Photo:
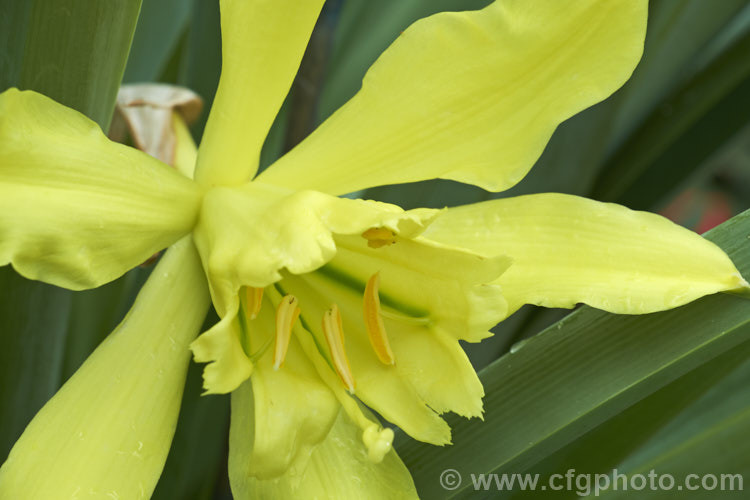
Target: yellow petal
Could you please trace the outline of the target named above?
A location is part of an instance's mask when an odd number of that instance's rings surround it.
[[[196,178],[204,185],[236,185],[248,181],[257,170],[261,148],[267,133],[293,81],[324,0],[222,0],[220,4],[222,32],[222,73],[200,148]]]
[[[250,376],[253,370],[253,365],[242,346],[242,335],[237,316],[239,306],[237,302],[234,307],[233,312],[227,312],[219,322],[207,331],[201,334],[190,346],[196,362],[203,363],[210,363],[203,368],[203,386],[206,394],[217,394],[228,393],[235,389]]]
[[[264,182],[296,188],[306,187],[338,195],[377,185],[408,182],[438,177],[471,183],[493,191],[504,190],[518,182],[537,160],[558,123],[607,97],[629,78],[642,53],[648,3],[644,0],[580,0],[570,1],[530,0],[498,0],[481,11],[439,14],[415,23],[401,35],[369,70],[359,93],[315,131],[310,137],[258,177]]]
[[[394,451],[390,451],[380,463],[370,461],[361,440],[360,429],[341,411],[324,441],[313,450],[306,468],[302,471],[291,469],[281,476],[273,479],[261,480],[244,473],[246,460],[237,444],[238,434],[230,434],[229,476],[233,494],[235,499],[342,499],[375,500],[387,499],[400,500],[417,500],[418,496],[408,470]]]
[[[728,256],[716,245],[658,215],[630,210],[621,206],[563,194],[539,194],[478,203],[444,211],[425,233],[426,238],[459,244],[486,256],[501,253],[513,257],[513,265],[496,281],[501,285],[511,313],[527,303],[550,307],[569,308],[580,302],[615,313],[640,314],[674,308],[707,294],[747,286]]]
[[[303,273],[316,269],[332,258],[336,251],[333,234],[359,234],[373,227],[385,228],[397,234],[412,236],[421,232],[438,211],[423,209],[406,212],[396,206],[383,203],[339,198],[312,191],[290,192],[282,189],[253,182],[239,188],[214,188],[206,194],[199,223],[195,231],[196,241],[208,275],[213,299],[220,317],[224,317],[231,308],[227,305],[235,302],[240,286],[261,288],[281,279],[280,270],[285,268],[294,273]]]
[[[198,186],[171,168],[141,152],[109,141],[95,123],[78,113],[34,92],[11,89],[0,95],[0,265],[11,263],[24,276],[72,289],[95,287],[116,278],[129,269],[141,263],[191,230],[196,218],[201,195]]]
[[[230,434],[230,460],[237,460],[235,473],[242,477],[251,476],[264,479],[280,476],[291,467],[299,471],[304,470],[313,447],[325,438],[338,413],[340,406],[333,393],[321,379],[294,337],[291,338],[284,366],[278,369],[274,369],[272,346],[275,329],[275,309],[270,300],[266,299],[257,319],[249,322],[250,348],[254,353],[266,349],[257,361],[251,379],[232,393],[232,415]]]
[[[197,254],[189,238],[185,238],[168,251],[153,272],[126,318],[36,416],[23,433],[0,470],[0,499],[46,500],[90,498],[148,499],[160,475],[169,450],[179,411],[186,373],[190,357],[187,346],[202,324],[209,302],[206,284]]]

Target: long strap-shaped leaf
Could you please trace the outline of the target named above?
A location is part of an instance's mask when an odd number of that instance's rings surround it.
[[[744,298],[725,294],[707,297],[676,310],[643,316],[617,316],[583,307],[487,367],[481,374],[487,395],[485,399],[485,422],[450,418],[454,445],[443,450],[410,440],[401,440],[398,452],[412,473],[422,498],[463,497],[475,493],[469,475],[491,472],[520,473],[537,464],[556,451],[682,376],[750,339],[750,303]],[[746,236],[750,233],[750,210],[705,235],[726,250],[742,273],[750,275],[750,247]],[[460,487],[452,491],[443,490],[438,479],[445,469],[458,469],[464,479]]]
[[[696,170],[739,129],[748,123],[747,116],[750,111],[750,59],[746,56],[750,48],[750,32],[746,32],[709,64],[683,85],[672,93],[659,108],[655,109],[603,168],[593,188],[592,198],[620,203],[634,209],[646,209],[653,206],[666,191]]]
[[[37,91],[85,114],[99,124],[106,132],[109,126],[118,89],[123,73],[142,0],[117,0],[93,3],[79,0],[59,0],[53,3],[41,1],[15,2],[11,0],[0,0],[0,91],[12,86]]]

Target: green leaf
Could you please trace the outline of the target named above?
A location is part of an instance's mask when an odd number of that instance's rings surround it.
[[[218,84],[221,66],[221,39],[219,2],[195,1],[189,29],[187,33],[184,46],[178,56],[179,60],[176,83],[192,90],[199,94],[204,100],[204,112],[192,129],[195,133],[195,137],[200,138],[208,116],[208,111],[211,106]]]
[[[656,107],[699,69],[698,65],[706,62],[701,56],[712,44],[714,39],[727,30],[737,16],[747,5],[746,0],[726,0],[719,2],[706,2],[702,0],[683,0],[668,2],[650,2],[649,21],[644,56],[628,87],[623,90],[615,123],[612,127],[612,141],[609,147],[617,147],[643,120]]]
[[[734,492],[703,489],[690,494],[690,498],[745,498],[747,494],[738,488],[737,473],[747,478],[750,471],[746,441],[747,430],[750,425],[750,390],[747,381],[750,376],[750,363],[748,359],[750,344],[745,343],[736,349],[725,354],[679,383],[670,388],[673,394],[693,390],[689,383],[702,384],[704,377],[715,378],[705,367],[725,374],[740,361],[744,361],[701,397],[686,408],[636,450],[618,463],[617,470],[624,474],[647,474],[650,470],[674,476],[678,485],[690,474],[708,475],[734,475]],[[599,496],[605,498],[627,498],[625,493],[611,488]],[[638,498],[663,498],[665,493],[656,491],[644,491]],[[668,401],[659,403],[653,400],[652,405],[663,411]],[[647,413],[640,411],[641,420],[645,420]],[[728,361],[729,366],[720,366],[722,361]],[[630,435],[636,434],[632,429]]]
[[[41,0],[19,2],[15,0],[0,0],[1,23],[0,44],[0,89],[16,86],[22,89],[32,89],[80,111],[99,123],[104,131],[108,129],[116,96],[124,69],[140,6],[140,0],[113,0],[106,2],[91,2],[83,0],[59,0],[52,3]]]
[[[70,292],[52,286],[26,280],[13,271],[10,266],[0,267],[0,400],[0,460],[3,460],[31,418],[46,401],[51,397],[61,384],[61,375],[71,297]]]
[[[719,2],[707,2],[700,0],[684,0],[671,2],[651,2],[644,55],[630,80],[609,99],[575,116],[560,126],[553,136],[544,153],[529,175],[518,185],[500,196],[512,196],[540,192],[561,192],[586,196],[609,201],[614,199],[600,196],[599,187],[601,171],[605,169],[614,186],[626,180],[631,165],[626,163],[615,169],[607,165],[614,151],[633,151],[632,146],[622,144],[628,137],[640,133],[644,118],[668,108],[661,104],[680,90],[682,85],[700,69],[696,63],[710,63],[720,52],[700,58],[733,21],[734,16],[746,5],[746,0],[734,0]],[[660,163],[651,165],[655,177],[668,165]],[[659,184],[659,196],[664,196],[674,185]],[[653,139],[658,140],[667,130],[650,130]],[[697,101],[706,98],[701,94],[692,93],[691,98]],[[700,90],[709,92],[710,86]]]
[[[712,62],[664,101],[623,145],[602,171],[593,191],[593,196],[602,200],[618,202],[637,209],[651,208],[667,192],[697,169],[738,130],[747,123],[750,115],[750,54],[750,32],[747,32]]]
[[[446,497],[446,492],[439,485],[439,474],[446,469],[456,469],[463,474],[490,472],[522,472],[538,464],[557,451],[683,376],[733,349],[750,343],[750,307],[746,298],[721,293],[671,311],[643,316],[616,316],[584,307],[515,348],[480,373],[486,392],[484,422],[448,417],[454,430],[452,446],[443,450],[410,440],[401,440],[396,448],[412,473],[421,495],[428,498]],[[725,249],[742,273],[750,274],[750,254],[746,238],[750,231],[750,214],[749,210],[706,235]],[[465,484],[452,495],[463,496],[471,493]]]
[[[10,0],[0,0],[0,10],[3,14],[0,18],[0,91],[15,85],[20,81],[26,36],[33,2],[21,2]]]
[[[146,82],[157,81],[166,68],[173,53],[177,49],[181,38],[187,29],[191,20],[194,4],[193,0],[147,0],[143,4],[133,39],[132,46],[123,78],[124,82]]]
[[[724,445],[713,437],[723,432],[719,428],[727,422],[746,419],[750,403],[739,384],[749,375],[750,342],[744,342],[662,388],[548,457],[526,472],[540,475],[539,484],[548,484],[551,474],[561,474],[573,468],[577,474],[612,474],[614,469],[619,474],[648,474],[652,469],[659,474],[671,474],[680,482],[689,474],[725,473],[736,472],[739,464],[746,471],[750,463],[737,457],[745,451],[740,445],[734,453],[719,453]],[[538,492],[534,495],[543,498],[578,498],[575,491],[550,493]],[[680,469],[669,464],[681,456],[680,463],[688,466]],[[686,451],[697,446],[704,448],[704,453],[694,454]],[[618,491],[613,489],[599,496],[617,497]],[[508,493],[509,498],[524,497],[520,491],[514,494]],[[646,497],[649,493],[645,491],[638,498]]]

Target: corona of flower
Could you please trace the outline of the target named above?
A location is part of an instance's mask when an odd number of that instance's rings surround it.
[[[22,275],[76,290],[102,285],[170,245],[124,321],[27,427],[0,471],[0,497],[36,500],[67,498],[148,498],[157,481],[173,434],[190,350],[203,369],[206,393],[233,393],[229,467],[234,498],[408,498],[416,495],[408,473],[391,448],[392,430],[380,426],[369,407],[416,439],[439,445],[450,443],[450,429],[439,414],[451,411],[467,417],[481,417],[483,389],[458,341],[479,342],[492,326],[526,303],[566,308],[582,302],[616,313],[637,314],[675,307],[707,294],[747,286],[729,259],[718,247],[656,215],[560,194],[531,195],[442,210],[404,210],[389,204],[338,197],[373,186],[443,177],[499,191],[514,185],[531,169],[558,123],[610,95],[627,80],[641,56],[648,12],[645,0],[499,0],[480,11],[441,14],[419,21],[405,31],[367,72],[361,91],[303,142],[258,176],[259,149],[289,88],[323,2],[319,0],[222,0],[223,66],[219,88],[199,150],[191,150],[182,124],[176,170],[134,149],[108,141],[89,119],[39,94],[11,89],[0,95],[0,264],[12,264]],[[211,297],[221,321],[195,339]]]

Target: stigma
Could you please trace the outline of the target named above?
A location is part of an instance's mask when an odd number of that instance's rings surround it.
[[[368,457],[371,462],[376,463],[380,463],[388,452],[392,447],[394,436],[393,430],[389,428],[383,428],[378,425],[373,423],[366,428],[363,432],[362,439],[368,451]]]
[[[340,312],[336,304],[332,304],[332,306],[324,313],[322,323],[323,332],[331,354],[334,368],[340,378],[350,393],[354,393],[355,385],[349,362],[344,349],[344,334]]]
[[[381,314],[381,308],[378,290],[380,278],[379,272],[371,276],[366,285],[363,300],[363,316],[366,329],[372,347],[380,361],[387,365],[391,365],[395,364],[395,360],[384,326]]]

